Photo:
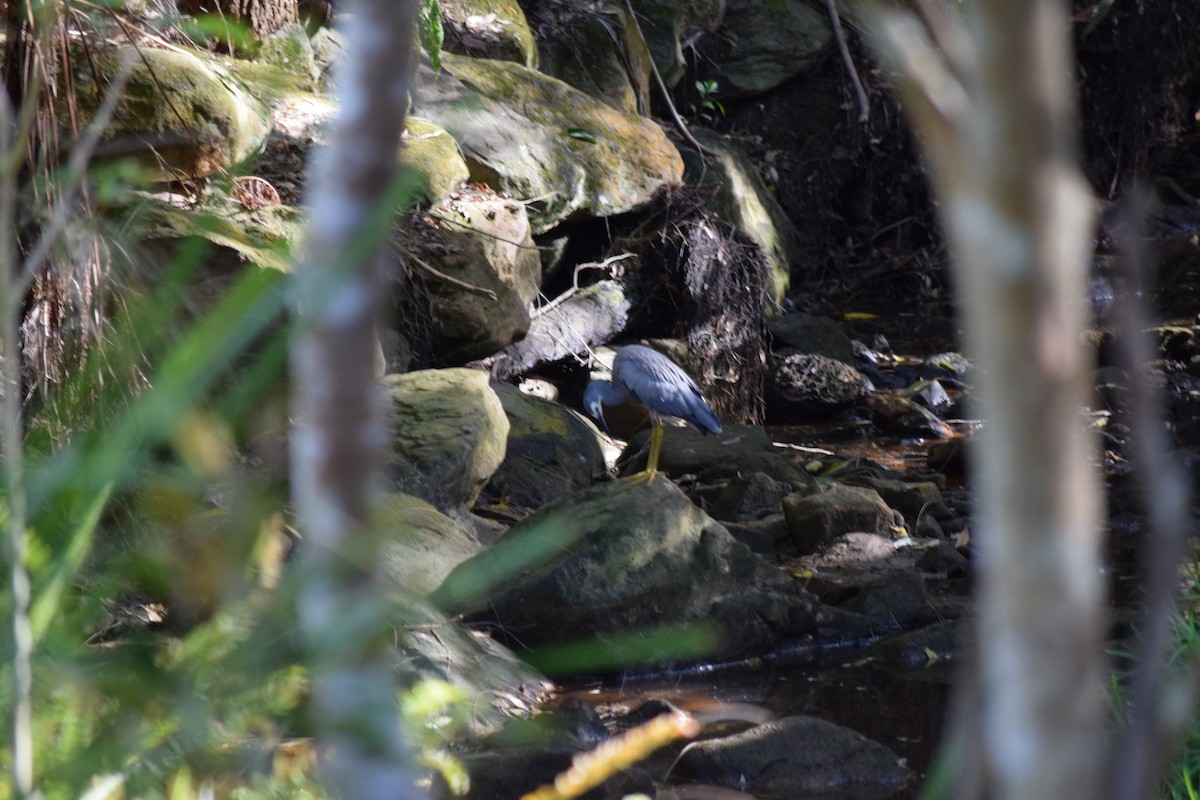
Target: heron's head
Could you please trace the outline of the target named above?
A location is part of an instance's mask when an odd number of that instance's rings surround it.
[[[584,407],[591,416],[596,419],[603,431],[607,432],[607,427],[603,415],[603,400],[610,385],[608,381],[591,380],[585,390],[583,401]]]

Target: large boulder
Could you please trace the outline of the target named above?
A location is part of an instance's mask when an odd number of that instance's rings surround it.
[[[829,416],[842,410],[862,397],[867,389],[867,380],[858,370],[840,361],[818,355],[786,351],[781,354],[772,353],[769,358],[768,386],[769,390],[768,416],[782,420],[791,420]]]
[[[183,180],[233,170],[262,151],[271,128],[270,108],[249,91],[232,71],[215,59],[181,49],[119,48],[96,53],[92,59],[74,59],[74,95],[81,129],[91,122],[107,90],[107,83],[96,84],[95,75],[113,76],[121,59],[132,58],[134,66],[121,98],[96,150],[96,158],[133,158],[150,175],[165,181]],[[65,107],[59,116],[65,128],[67,118]]]
[[[630,26],[625,23],[624,53],[614,38],[616,26],[612,20],[564,2],[539,4],[536,12],[539,22],[552,33],[538,41],[541,59],[540,70],[627,114],[636,114],[638,110],[638,89],[642,92],[643,107],[648,107],[649,55],[642,40],[630,34]],[[631,71],[638,85],[637,90],[631,78]],[[621,18],[627,18],[627,12],[621,11]]]
[[[410,116],[405,119],[405,131],[401,141],[400,158],[402,165],[417,172],[419,190],[423,200],[432,205],[443,202],[469,179],[469,171],[457,144],[447,131],[431,122],[417,117]]]
[[[765,429],[759,426],[727,425],[719,435],[706,436],[692,428],[669,427],[665,429],[659,464],[660,471],[675,478],[688,474],[701,475],[706,481],[729,480],[757,473],[797,489],[811,486],[813,480],[806,472],[777,451]],[[649,431],[643,431],[632,436],[618,461],[625,471],[632,472],[645,468]]]
[[[524,520],[497,541],[491,549],[458,567],[430,597],[443,609],[464,614],[468,622],[493,626],[499,635],[509,632],[527,647],[638,633],[687,624],[700,626],[710,637],[706,652],[689,655],[707,660],[760,656],[791,645],[829,639],[844,640],[862,634],[861,617],[823,606],[792,581],[731,537],[725,529],[695,506],[674,484],[660,478],[647,485],[613,481],[571,497]],[[680,655],[650,637],[642,642],[636,662],[679,661]]]
[[[682,158],[658,125],[648,119],[624,113],[556,79],[511,62],[474,59],[446,53],[439,77],[423,64],[414,83],[414,109],[451,132],[459,144],[471,171],[471,179],[528,203],[534,233],[545,232],[567,218],[604,217],[644,207],[659,188],[682,180]]]
[[[817,355],[836,360],[852,367],[856,366],[853,343],[834,319],[800,312],[793,312],[770,318],[767,323],[768,329],[777,346],[794,350],[804,354]]]
[[[886,747],[852,730],[814,717],[792,716],[761,724],[735,735],[693,743],[682,752],[672,771],[674,779],[727,786],[757,796],[787,798],[811,797],[880,798],[892,795],[906,784],[911,776],[898,757]]]
[[[575,412],[559,404],[526,394],[510,384],[492,383],[493,389],[500,399],[510,423],[505,459],[485,489],[487,499],[524,509],[539,509],[565,496],[589,487],[607,469],[596,431]]]
[[[490,387],[488,375],[480,371],[463,369],[445,369],[386,376],[383,380],[390,406],[393,435],[392,451],[385,473],[394,490],[416,495],[444,511],[471,505],[504,458],[509,424],[499,400]]]
[[[479,552],[483,547],[464,522],[447,516],[425,501],[411,495],[400,493],[388,493],[376,503],[371,521],[383,537],[381,557],[382,566],[389,579],[397,586],[413,594],[424,596],[437,587],[456,566]]]
[[[782,501],[782,508],[795,545],[801,553],[808,553],[848,532],[885,533],[890,531],[894,518],[892,511],[874,489],[831,482],[821,484],[819,490],[790,495]]]
[[[426,289],[421,298],[410,298],[402,313],[407,319],[406,325],[428,333],[424,338],[432,362],[453,366],[487,356],[524,337],[530,323],[529,310],[541,282],[541,265],[523,203],[498,197],[492,192],[472,189],[455,192],[402,231],[402,243],[413,277],[419,277]]]

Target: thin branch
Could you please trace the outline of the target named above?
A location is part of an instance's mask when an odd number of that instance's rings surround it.
[[[484,287],[480,287],[452,277],[441,272],[418,257],[411,253],[406,253],[407,258],[429,276],[438,281],[442,282],[466,292],[494,300],[498,299],[495,292]]]
[[[869,117],[869,102],[852,57],[849,51],[839,13],[836,6],[836,0],[826,0],[826,5],[835,39],[840,53],[855,91],[859,109],[859,123],[865,123]]]
[[[652,56],[649,60],[651,70],[669,113],[676,127],[687,143],[700,152],[714,157],[718,155],[715,151],[702,145],[691,133],[687,125],[679,114],[675,107],[667,87]],[[625,0],[626,7],[639,38],[646,41],[632,6],[630,0]]]

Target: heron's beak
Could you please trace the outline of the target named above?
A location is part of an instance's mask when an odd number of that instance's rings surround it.
[[[595,410],[595,416],[599,424],[600,429],[606,434],[610,433],[603,415],[602,408],[598,406]]]

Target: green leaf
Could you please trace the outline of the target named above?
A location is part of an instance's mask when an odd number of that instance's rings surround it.
[[[594,135],[582,128],[578,127],[571,127],[567,132],[570,137],[590,143],[596,143],[596,139]]]
[[[436,76],[440,71],[442,62],[440,56],[444,40],[444,30],[442,24],[442,16],[439,0],[422,0],[421,7],[418,17],[418,36],[422,48],[430,58]]]

